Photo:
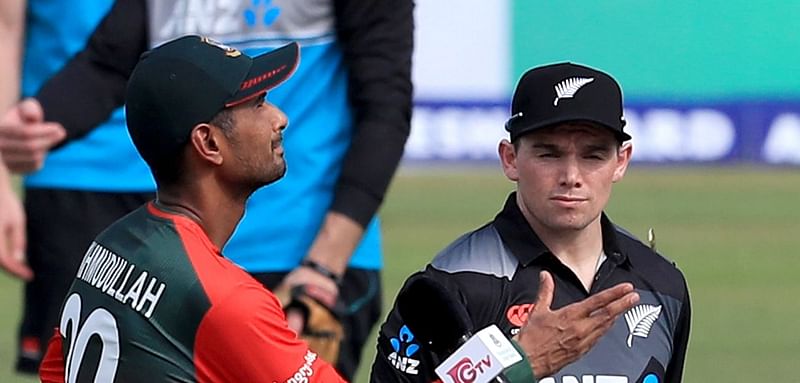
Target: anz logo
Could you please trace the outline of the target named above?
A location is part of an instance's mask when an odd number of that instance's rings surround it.
[[[248,27],[255,27],[259,25],[269,26],[273,24],[280,14],[280,8],[273,4],[272,0],[251,0],[251,6],[244,11],[244,15],[245,21]]]
[[[165,40],[186,34],[194,34],[205,35],[224,40],[224,36],[241,34],[244,29],[266,28],[273,25],[281,14],[281,8],[272,0],[177,0],[168,2],[155,2],[153,13],[159,15],[154,24],[155,36],[157,40]]]
[[[419,360],[411,358],[420,348],[419,344],[414,343],[414,336],[407,326],[403,325],[399,332],[397,337],[390,338],[390,341],[393,351],[388,357],[389,362],[397,369],[402,372],[413,375],[417,375],[418,373]]]

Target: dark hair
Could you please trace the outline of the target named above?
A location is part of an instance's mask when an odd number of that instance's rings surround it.
[[[186,141],[178,150],[167,153],[161,153],[157,158],[147,161],[157,185],[160,188],[172,186],[180,182],[184,172],[184,151],[189,141],[189,136]],[[229,137],[234,127],[234,116],[231,108],[225,108],[216,114],[208,123],[221,129],[226,137]]]
[[[234,114],[231,108],[225,108],[215,115],[208,124],[216,126],[222,130],[225,135],[229,138],[233,130],[235,123]]]

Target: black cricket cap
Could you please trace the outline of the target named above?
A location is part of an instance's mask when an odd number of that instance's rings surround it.
[[[190,35],[172,40],[142,54],[128,82],[126,101],[126,117],[129,133],[139,153],[151,166],[163,156],[183,147],[188,141],[191,130],[199,123],[208,122],[220,111],[260,96],[285,80],[292,74],[299,61],[299,49],[296,42],[252,58],[233,48],[221,44],[205,37]]]
[[[513,96],[511,110],[512,117],[507,121],[505,126],[512,141],[523,135],[539,129],[567,122],[585,122],[610,129],[621,143],[632,138],[622,130],[626,123],[623,114],[622,93],[619,84],[608,74],[588,67],[571,63],[560,63],[530,69],[520,78]]]

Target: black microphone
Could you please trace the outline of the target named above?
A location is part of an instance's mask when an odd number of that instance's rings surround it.
[[[405,323],[415,336],[439,357],[444,358],[448,356],[472,336],[473,326],[465,307],[440,283],[430,277],[423,274],[418,274],[410,278],[403,290],[399,293],[397,302],[398,310]]]
[[[412,276],[397,297],[397,308],[406,325],[421,343],[426,344],[428,348],[442,360],[446,359],[468,341],[473,335],[473,324],[465,307],[446,287],[432,278],[423,274]],[[501,383],[508,381],[502,373],[491,381]]]

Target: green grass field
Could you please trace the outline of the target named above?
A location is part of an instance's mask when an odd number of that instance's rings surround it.
[[[688,279],[693,300],[693,326],[685,375],[685,382],[726,382],[797,381],[795,369],[800,356],[800,308],[795,299],[800,293],[796,275],[800,270],[800,257],[797,250],[800,241],[800,169],[705,168],[699,169],[643,168],[634,167],[623,182],[617,185],[608,212],[613,220],[643,238],[649,227],[655,227],[660,251],[678,263]],[[504,179],[497,167],[443,169],[404,169],[395,180],[382,211],[386,251],[385,308],[389,306],[405,277],[425,264],[435,253],[458,235],[483,224],[496,213],[513,185]],[[14,339],[20,311],[21,284],[0,274],[0,382],[30,382],[11,373],[14,351]],[[365,347],[364,363],[356,381],[366,383],[373,354],[374,342]]]

